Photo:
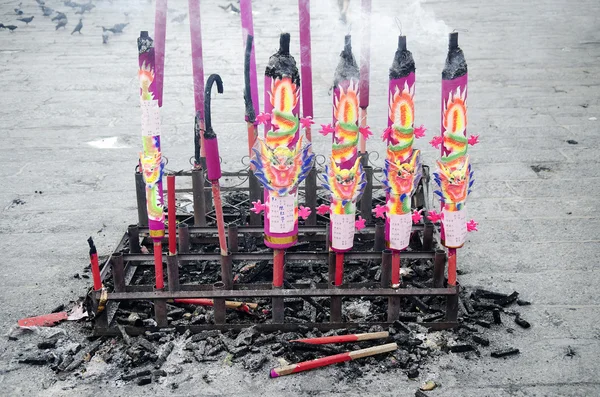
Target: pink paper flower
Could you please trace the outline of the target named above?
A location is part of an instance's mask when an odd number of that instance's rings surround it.
[[[371,211],[376,214],[374,215],[378,218],[385,218],[385,214],[388,210],[387,206],[382,206],[378,204],[377,204],[375,209]]]
[[[422,219],[423,218],[421,214],[423,210],[422,209],[420,210],[414,210],[412,214],[412,220],[414,224],[415,224],[419,223]]]
[[[480,142],[479,139],[479,135],[470,135],[468,139],[468,144],[472,146]]]
[[[259,124],[267,124],[271,119],[271,115],[268,113],[260,112],[256,117],[256,122]]]
[[[318,207],[317,208],[317,213],[320,215],[324,215],[330,213],[330,206],[328,205],[323,204]]]
[[[311,210],[309,207],[300,206],[298,210],[298,216],[305,220],[308,218],[312,211]]]
[[[443,138],[440,136],[435,136],[429,143],[435,148],[439,148],[443,141]]]
[[[251,208],[251,211],[257,214],[260,214],[264,209],[265,211],[265,206],[266,205],[262,204],[261,200],[256,201],[252,202],[253,206],[253,208]]]
[[[326,136],[330,134],[330,133],[334,133],[335,131],[334,127],[330,124],[321,124],[321,129],[319,132],[324,136]]]
[[[312,124],[315,124],[315,122],[313,121],[311,116],[306,116],[308,117],[300,118],[300,123],[303,129],[304,128],[310,128]]]
[[[467,223],[467,231],[470,232],[474,231],[478,231],[478,223],[472,219],[468,222]]]
[[[392,135],[392,127],[387,127],[384,131],[381,137],[383,142],[389,140]]]
[[[359,132],[361,133],[365,140],[369,138],[369,137],[374,134],[371,131],[369,126],[364,126],[366,127],[359,127]]]
[[[420,126],[414,129],[414,137],[418,139],[424,137],[425,135],[426,130],[423,125]]]
[[[360,216],[359,215],[358,220],[355,221],[355,227],[357,230],[361,230],[365,228],[366,226],[365,224],[366,222],[367,221]]]
[[[428,213],[427,217],[431,222],[436,223],[443,219],[443,213],[439,213],[435,210],[429,210]]]

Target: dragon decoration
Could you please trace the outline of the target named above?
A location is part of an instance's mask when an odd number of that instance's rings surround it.
[[[358,95],[358,81],[350,79],[347,84],[339,84],[334,91],[334,125],[322,125],[321,134],[326,135],[333,132],[332,152],[329,163],[325,169],[323,186],[331,193],[331,201],[329,206],[322,204],[317,210],[320,215],[330,213],[331,227],[332,249],[339,252],[347,251],[352,248],[355,229],[363,229],[366,221],[360,217],[355,221],[356,203],[366,184],[366,179],[358,153],[359,133],[367,138],[371,133],[368,127],[359,128],[358,123],[359,106]]]
[[[155,98],[152,89],[155,75],[154,66],[154,49],[150,37],[140,37],[138,44],[140,50],[138,76],[140,87],[140,105],[142,112],[141,116],[142,136],[142,151],[139,156],[139,163],[146,187],[147,207],[150,235],[154,240],[160,240],[164,235],[164,228],[165,216],[163,207],[162,180],[164,169],[164,164],[161,153],[160,136],[161,130],[158,102]]]
[[[443,102],[442,129],[442,136],[435,139],[430,143],[435,147],[443,144],[441,158],[437,161],[438,169],[434,174],[434,178],[439,188],[434,193],[439,196],[442,206],[442,214],[430,210],[429,219],[434,222],[441,221],[443,227],[444,245],[450,248],[459,248],[465,243],[467,231],[477,231],[477,224],[473,219],[467,222],[466,217],[465,203],[474,182],[473,173],[467,151],[468,145],[474,145],[479,142],[477,134],[466,137],[467,118],[466,93],[466,83],[461,89],[460,85],[450,91]]]
[[[306,219],[310,213],[310,209],[302,207],[298,209],[297,194],[297,187],[305,178],[312,167],[314,155],[310,151],[310,144],[302,146],[302,138],[298,133],[300,128],[308,126],[312,122],[309,118],[300,120],[297,114],[297,109],[299,97],[299,86],[289,77],[285,75],[282,79],[272,79],[269,95],[272,113],[262,113],[257,116],[258,123],[266,124],[270,121],[271,129],[266,132],[264,139],[258,138],[253,150],[251,162],[255,169],[255,175],[265,188],[265,204],[259,201],[253,202],[253,212],[258,213],[264,210],[266,218],[265,225],[265,243],[272,248],[285,248],[292,245],[296,241],[288,238],[297,236],[297,228],[298,216]],[[281,220],[287,226],[275,227],[275,217],[271,218],[274,214],[280,215],[288,220]],[[285,240],[278,240],[274,233],[283,234]]]

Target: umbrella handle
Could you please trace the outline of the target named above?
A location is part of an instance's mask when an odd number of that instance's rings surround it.
[[[213,84],[216,82],[218,91],[218,93],[223,93],[223,83],[221,77],[217,74],[211,74],[208,78],[206,83],[205,90],[205,101],[204,105],[205,111],[205,124],[204,139],[211,139],[217,137],[212,128],[210,107],[211,105],[211,92]]]

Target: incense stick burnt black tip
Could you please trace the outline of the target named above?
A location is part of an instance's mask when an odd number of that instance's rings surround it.
[[[402,78],[407,76],[411,73],[414,73],[416,69],[414,60],[411,52],[407,50],[406,40],[406,36],[399,36],[398,41],[398,47],[395,53],[394,59],[392,65],[389,70],[389,76],[390,80]]]
[[[353,80],[359,81],[360,76],[360,72],[354,56],[352,52],[351,39],[351,35],[345,35],[345,42],[343,51],[340,54],[340,60],[337,66],[334,76],[334,88],[338,86],[341,81],[355,79]]]
[[[213,139],[217,137],[212,127],[211,114],[211,94],[213,83],[216,83],[217,87],[218,93],[223,93],[223,83],[221,77],[217,74],[213,74],[208,77],[206,84],[205,93],[205,124],[204,139]]]
[[[244,91],[245,113],[248,122],[253,123],[255,122],[255,110],[253,106],[251,94],[250,79],[250,68],[251,54],[253,42],[253,36],[248,34],[246,43],[244,63],[244,71],[245,87]],[[288,45],[289,48],[289,42]]]
[[[458,45],[458,32],[454,32],[449,34],[449,47],[445,65],[442,75],[442,80],[451,80],[462,76],[467,74],[467,64],[463,52]]]
[[[90,247],[89,254],[92,255],[97,253],[97,250],[94,244],[93,240],[94,239],[90,236],[87,241]]]
[[[140,36],[138,39],[138,50],[139,54],[141,54],[150,51],[153,47],[153,41],[151,37],[149,36],[148,31],[142,31],[140,32]]]
[[[269,58],[269,61],[265,71],[265,75],[273,79],[281,79],[284,77],[290,77],[293,83],[300,87],[300,75],[294,57],[289,54],[290,33],[282,33],[280,36],[280,47],[278,51]]]
[[[196,113],[194,121],[194,146],[195,150],[194,154],[195,160],[195,165],[197,166],[201,164],[201,149],[200,126],[200,114],[201,113],[197,112]]]

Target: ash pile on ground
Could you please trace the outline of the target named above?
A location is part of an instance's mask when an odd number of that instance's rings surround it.
[[[180,335],[175,328],[166,328],[135,337],[127,335],[121,326],[122,337],[92,337],[90,322],[70,323],[51,328],[44,327],[16,328],[6,336],[19,347],[11,365],[34,365],[49,366],[57,376],[45,385],[70,389],[79,382],[91,382],[98,379],[119,383],[134,383],[142,385],[158,382],[175,389],[183,382],[191,380],[188,370],[205,371],[202,379],[209,384],[215,375],[214,368],[227,366],[252,373],[263,373],[266,379],[271,368],[391,342],[398,343],[398,349],[394,352],[334,365],[333,371],[339,371],[337,378],[352,382],[368,373],[402,373],[412,379],[419,378],[421,369],[443,354],[458,354],[468,360],[484,355],[501,358],[518,355],[519,351],[508,346],[497,346],[485,336],[489,329],[504,329],[509,334],[531,326],[516,310],[517,306],[530,304],[518,298],[518,293],[506,294],[478,289],[470,291],[463,289],[460,299],[459,326],[455,329],[440,331],[430,331],[418,322],[427,317],[416,305],[414,312],[402,312],[399,320],[386,328],[379,326],[332,330],[327,333],[301,326],[298,332],[259,333],[253,326],[239,332],[208,330],[193,335],[188,331]],[[291,341],[295,339],[378,331],[389,331],[387,339],[328,345],[310,345]],[[364,319],[372,316],[373,304],[367,300],[345,303],[345,312]],[[171,307],[170,316],[178,317],[188,313],[184,308]],[[207,315],[210,309],[196,307],[194,316]],[[143,321],[138,314],[134,314],[131,321]]]

